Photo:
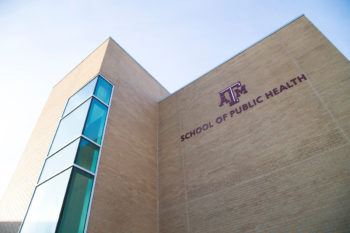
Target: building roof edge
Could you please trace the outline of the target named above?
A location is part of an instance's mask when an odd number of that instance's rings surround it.
[[[137,65],[149,75],[158,85],[168,93],[168,96],[172,94],[157,80],[157,79],[153,77],[153,75],[148,71],[135,59],[118,43],[111,37],[108,37],[107,41],[112,41],[114,43],[119,47],[120,47],[123,52],[125,52],[125,54],[131,58]]]
[[[67,73],[55,84],[53,85],[53,89],[54,88],[61,82],[72,72],[81,64],[97,50],[111,39],[109,36],[107,39],[106,39],[98,46],[89,53],[88,54],[87,56],[76,65]]]
[[[280,27],[261,39],[255,42],[251,45],[242,50],[218,65],[201,75],[197,78],[177,90],[161,100],[158,102],[161,102],[165,100],[183,89],[187,87],[198,80],[211,72],[217,68],[221,66],[238,56],[246,51],[251,48],[258,44],[267,38],[271,36],[289,25],[303,17],[308,18],[304,15],[306,14],[302,14],[297,17],[293,19],[287,23]]]

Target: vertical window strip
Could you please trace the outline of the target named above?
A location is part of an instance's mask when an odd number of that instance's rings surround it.
[[[87,211],[86,223],[85,224],[84,233],[87,232],[88,225],[90,214],[93,196],[94,196],[94,192],[95,188],[97,175],[98,173],[99,165],[101,157],[102,148],[104,140],[105,133],[108,121],[109,114],[111,105],[112,98],[114,93],[114,86],[111,82],[106,79],[101,75],[100,76],[104,79],[110,84],[112,88],[111,89],[110,97],[107,110],[107,115],[105,121],[101,143],[101,147],[100,147],[98,159],[96,169],[94,178],[93,182],[93,186],[92,189],[89,203],[89,207]]]
[[[73,190],[70,194],[70,185],[73,178],[74,172],[87,175],[90,179],[90,184],[85,197],[79,224],[76,232],[69,232],[72,233],[81,233],[86,232],[87,229],[90,212],[97,172],[100,159],[101,149],[104,137],[112,98],[114,89],[114,85],[109,81],[105,79],[102,75],[98,75],[95,79],[96,79],[94,90],[92,96],[89,97],[80,104],[75,107],[69,113],[65,114],[69,101],[72,97],[68,99],[53,139],[49,148],[48,157],[46,158],[44,163],[29,205],[19,231],[21,233],[38,233],[35,231],[22,231],[30,213],[33,200],[35,198],[35,194],[38,187],[43,185],[54,178],[57,177],[70,170],[69,181],[64,191],[64,201],[60,208],[60,216],[56,225],[54,232],[65,232],[65,230],[61,231],[60,229],[65,229],[64,224],[65,222],[71,226],[73,225],[66,219],[65,221],[61,220],[61,215],[64,214],[64,209],[70,209],[69,204],[64,204],[69,195],[72,196],[80,194],[77,190],[75,195]],[[69,142],[50,156],[50,151],[51,149],[61,122],[66,116],[70,114],[82,105],[91,98],[86,117],[84,120],[83,128],[80,136]],[[52,175],[40,182],[40,179],[46,164],[47,160],[53,157],[70,145],[78,139],[79,143],[78,148],[76,149],[74,161],[71,166],[64,168],[63,166],[61,171],[56,174]],[[97,101],[105,107],[107,111],[106,115],[102,119],[103,128],[100,132],[100,144],[97,143],[83,134],[84,129],[86,126],[93,100]],[[105,104],[99,97],[94,95],[98,85],[98,81],[101,79],[110,86],[110,93],[104,94],[105,99],[109,101]],[[89,144],[93,148],[91,157],[87,160],[83,160],[86,154],[82,152],[79,159],[79,149],[83,149],[80,146],[84,139],[85,146]],[[76,92],[73,96],[83,89],[93,81],[92,79],[91,81]],[[50,232],[45,232],[46,233],[52,233]]]

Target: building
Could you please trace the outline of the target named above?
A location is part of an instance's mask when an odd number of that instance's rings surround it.
[[[317,29],[305,16],[301,16],[171,95],[158,82],[111,39],[104,42],[54,87],[38,121],[14,176],[0,204],[0,232],[40,233],[62,232],[117,233],[184,233],[281,232],[349,232],[350,222],[350,63]]]

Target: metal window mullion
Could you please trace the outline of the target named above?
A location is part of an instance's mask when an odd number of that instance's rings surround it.
[[[92,172],[87,169],[82,167],[77,164],[74,163],[73,166],[74,167],[91,175],[94,177],[95,175],[96,174]]]
[[[81,137],[81,135],[79,135],[79,136],[75,138],[64,146],[58,150],[54,153],[50,155],[49,155],[44,159],[46,160],[50,158],[60,152],[67,147],[70,146],[70,145]]]
[[[65,118],[78,108],[86,102],[93,96],[91,95],[89,96],[79,104],[68,112],[66,115],[63,115],[64,113],[64,111],[61,117],[61,119],[64,119]],[[68,105],[68,102],[67,103]]]
[[[58,150],[54,153],[46,157],[45,159],[46,161],[49,157],[50,158],[58,153],[67,147],[80,138],[82,138],[90,142],[96,146],[101,147],[101,145],[100,145],[89,138],[82,134],[81,134],[75,138],[71,141],[67,143],[68,144],[64,146]]]
[[[80,138],[81,137],[90,142],[96,146],[98,146],[100,149],[101,145],[92,140],[86,136],[82,134],[81,134]]]
[[[61,174],[67,170],[73,167],[74,164],[72,164],[67,167],[63,169],[49,178],[48,178],[45,180],[39,183],[37,183],[35,187],[37,187],[52,179],[57,176]]]
[[[94,96],[92,95],[87,98],[74,108],[68,113],[65,115],[61,117],[61,121],[62,120],[64,119],[78,108],[84,104],[88,101]]]
[[[39,183],[40,179],[41,176],[45,166],[47,160],[56,155],[62,150],[70,145],[77,140],[81,140],[79,139],[82,138],[88,141],[98,147],[99,151],[101,146],[95,142],[83,135],[81,135],[79,136],[70,142],[65,146],[63,147],[59,150],[53,154],[45,158],[43,167],[42,168],[41,172],[39,176],[37,183],[36,187],[37,186],[43,183],[44,181]],[[76,150],[73,163],[68,166],[70,167],[74,165],[75,165],[75,161],[77,153],[79,148],[79,143],[77,149],[78,150]],[[63,171],[63,170],[58,173],[45,180],[45,181],[50,179]],[[80,167],[81,166],[77,167],[80,168]],[[64,170],[66,170],[65,168]]]
[[[101,74],[96,75],[99,76],[100,76],[105,80],[112,86],[112,91],[114,87],[114,84]]]
[[[50,145],[49,149],[47,153],[47,157],[48,156],[51,149],[54,141],[56,137],[57,133],[57,132],[62,121],[75,110],[84,104],[90,99],[92,99],[92,96],[91,96],[79,105],[66,115],[62,118],[59,121],[58,125],[57,125],[55,133]],[[90,104],[90,105],[88,109],[87,114],[88,115],[90,109],[91,103]],[[64,147],[61,148],[55,152],[53,153],[55,153],[62,149]],[[83,129],[85,125],[85,121],[83,127]],[[65,147],[69,144],[68,142],[68,144],[64,146]],[[82,135],[82,132],[81,133]]]
[[[109,108],[109,105],[105,103],[103,102],[105,101],[103,101],[98,97],[96,95],[92,95],[92,97],[93,97],[104,105],[108,108]]]
[[[83,132],[86,126],[87,120],[88,119],[92,104],[93,100],[93,96],[89,97],[91,98],[90,104],[85,118],[84,121],[84,123],[81,131],[81,135],[83,135]]]
[[[95,79],[97,79],[98,75],[99,74],[95,75],[96,76],[87,82],[80,88],[71,95],[66,102],[66,104],[63,112],[61,118],[65,117],[63,115],[65,112],[67,106],[71,98],[84,88],[91,82]],[[89,96],[89,99],[91,96],[93,95]],[[67,114],[68,115],[71,111]],[[97,84],[97,81],[96,82]]]

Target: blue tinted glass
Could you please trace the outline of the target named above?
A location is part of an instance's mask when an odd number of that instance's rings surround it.
[[[26,217],[24,221],[22,226],[21,233],[55,233],[55,230],[59,217],[71,171],[69,168],[68,170],[49,180],[38,186],[36,189]]]
[[[112,89],[112,85],[100,76],[99,76],[95,90],[94,95],[96,96],[106,104],[108,105],[111,97]]]
[[[51,155],[73,140],[81,135],[84,124],[88,111],[91,100],[87,101],[72,112],[62,119],[59,125],[54,139],[52,145],[50,149],[49,155]]]
[[[107,107],[104,105],[99,101],[93,98],[89,111],[85,126],[83,131],[83,135],[94,141],[99,144],[101,143],[105,122],[107,115]]]
[[[91,81],[85,86],[75,94],[69,99],[63,114],[63,116],[67,115],[67,114],[82,103],[87,99],[93,95],[94,90],[97,79],[96,78]]]
[[[84,168],[93,172],[95,172],[97,164],[99,152],[99,147],[87,140],[83,138],[81,138],[81,139],[75,161],[75,165],[76,164]]]
[[[85,226],[88,210],[91,194],[93,183],[93,176],[74,167],[73,171],[67,192],[67,194],[60,220],[57,229],[57,233],[84,233]]]
[[[43,168],[42,173],[40,177],[39,183],[49,178],[67,168],[70,166],[72,166],[74,161],[77,150],[79,143],[79,139],[78,139],[73,142],[47,159]]]

